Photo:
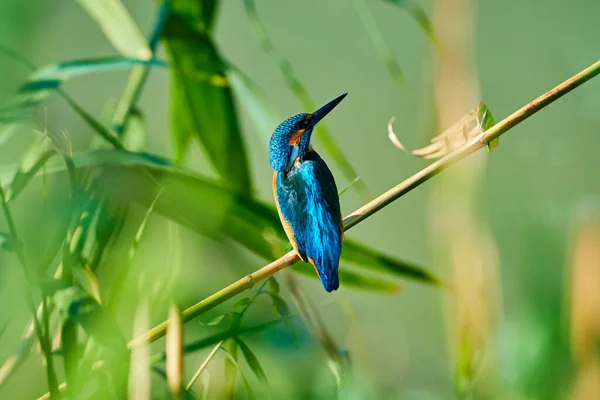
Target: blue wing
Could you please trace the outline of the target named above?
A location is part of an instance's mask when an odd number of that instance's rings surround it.
[[[292,168],[287,174],[277,172],[274,178],[274,189],[276,193],[277,204],[284,227],[292,244],[302,259],[313,264],[318,272],[324,287],[328,292],[335,290],[339,287],[338,269],[342,242],[341,215],[338,194],[333,176],[326,164],[316,152],[312,151],[305,156],[304,161],[296,162]]]

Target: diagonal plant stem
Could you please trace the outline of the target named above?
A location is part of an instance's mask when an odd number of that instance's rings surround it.
[[[354,5],[357,13],[362,22],[365,29],[370,37],[373,44],[380,57],[383,61],[387,69],[390,76],[400,88],[404,88],[406,84],[404,73],[398,62],[397,62],[391,49],[386,42],[380,29],[367,3],[367,0],[354,0]]]
[[[265,27],[259,17],[254,0],[244,0],[244,6],[254,34],[262,49],[273,58],[277,64],[284,78],[286,83],[296,96],[305,110],[309,111],[317,109],[315,102],[312,99],[308,90],[297,77],[289,60],[279,53],[269,38]],[[348,159],[343,153],[328,129],[322,123],[316,126],[317,133],[316,137],[320,140],[324,147],[332,157],[346,178],[350,181],[354,179],[358,176]],[[361,196],[368,199],[370,196],[363,180],[357,182],[356,189]]]
[[[426,167],[401,183],[366,204],[346,217],[344,221],[344,231],[348,230],[430,179],[448,167],[472,153],[484,147],[512,128],[561,97],[588,81],[600,73],[600,60],[570,78],[519,109],[458,149]],[[191,320],[206,311],[211,309],[247,289],[251,288],[254,284],[295,263],[300,259],[295,252],[291,251],[275,261],[233,283],[192,306],[182,312],[182,319],[183,323]],[[165,335],[167,323],[163,322],[142,335],[134,339],[128,344],[130,348],[143,343],[155,341]]]
[[[224,344],[225,340],[222,340],[215,345],[215,346],[201,365],[189,382],[186,387],[185,390],[189,392],[196,381],[200,376],[220,348]]]
[[[119,102],[116,107],[113,118],[113,128],[118,135],[122,135],[124,129],[139,97],[147,80],[150,70],[147,65],[135,65],[132,69],[127,82],[125,90]],[[148,42],[149,47],[153,54],[155,53],[166,21],[170,11],[172,0],[165,0],[159,10],[153,31],[150,36]]]

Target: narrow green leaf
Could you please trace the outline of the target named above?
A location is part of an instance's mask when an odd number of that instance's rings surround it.
[[[393,282],[349,270],[345,268],[340,268],[339,272],[340,284],[343,287],[351,287],[357,289],[376,292],[391,293],[396,293],[399,289],[399,285]],[[311,264],[301,262],[292,266],[293,269],[298,272],[313,278],[319,278]]]
[[[81,5],[100,26],[106,37],[117,50],[126,57],[136,58],[142,60],[149,60],[152,56],[152,52],[148,46],[147,42],[124,5],[120,0],[77,0]]]
[[[367,3],[367,0],[354,0],[354,5],[358,15],[362,23],[370,37],[373,44],[377,52],[384,63],[390,76],[400,87],[404,87],[405,83],[405,76],[391,49],[385,40],[377,22],[376,21]]]
[[[59,310],[66,316],[68,316],[78,323],[88,335],[92,337],[99,343],[109,348],[121,351],[126,349],[124,337],[121,334],[116,323],[91,296],[76,287],[71,287],[56,292],[52,297],[54,302]]]
[[[271,103],[269,103],[261,89],[261,88],[240,71],[236,68],[231,67],[227,69],[227,77],[243,109],[247,115],[254,124],[257,132],[262,141],[265,145],[266,150],[273,130],[282,122],[284,118],[276,112]]]
[[[12,252],[14,251],[14,244],[11,235],[5,232],[0,232],[0,248],[4,249],[5,251]]]
[[[171,136],[175,163],[179,165],[183,164],[191,144],[194,130],[194,125],[192,120],[190,111],[181,107],[181,104],[174,99],[185,99],[185,91],[182,80],[173,77],[171,87],[171,119],[172,123]]]
[[[91,256],[90,267],[92,271],[96,271],[101,263],[105,260],[109,259],[113,248],[123,227],[129,210],[128,206],[124,205],[120,203],[114,204],[106,200],[101,200],[97,213],[96,222],[94,226],[94,235],[95,243],[91,251]]]
[[[280,295],[280,289],[279,284],[274,276],[270,276],[268,280],[269,285],[269,289],[265,294],[269,295],[272,303],[273,313],[275,316],[279,316],[284,317],[289,315],[289,308],[287,304]]]
[[[231,313],[225,313],[227,314],[222,314],[215,317],[211,319],[206,322],[203,322],[198,319],[197,320],[201,325],[206,326],[216,326],[221,324],[226,321],[231,317]]]
[[[280,70],[284,78],[286,83],[300,101],[305,112],[312,112],[317,109],[316,104],[311,97],[307,89],[297,77],[290,62],[280,54],[270,40],[266,30],[260,19],[255,5],[254,0],[244,0],[244,4],[246,12],[254,34],[264,51],[270,55]],[[348,180],[352,180],[358,175],[343,152],[337,144],[332,134],[326,127],[325,122],[322,122],[316,126],[316,133],[314,137],[321,142],[326,150]],[[367,200],[371,197],[363,181],[360,181],[355,187],[359,194]]]
[[[60,89],[61,85],[67,81],[75,77],[95,72],[101,72],[126,68],[138,64],[142,64],[152,66],[165,65],[156,59],[144,61],[119,57],[98,59],[79,60],[49,65],[36,70],[24,84],[19,89],[16,96],[11,99],[11,101],[0,109],[0,124],[7,124],[17,122],[28,117],[42,100],[55,91]]]
[[[338,197],[340,197],[350,188],[359,181],[360,181],[361,178],[357,176],[355,179],[350,182],[345,186],[341,189],[340,189],[338,193]]]
[[[164,160],[146,155],[115,151],[97,151],[83,154],[74,154],[73,159],[77,167],[96,167],[101,173],[97,182],[100,193],[120,201],[136,201],[148,207],[156,197],[158,191],[163,190],[155,206],[157,213],[174,220],[201,234],[214,238],[227,237],[236,241],[255,253],[267,259],[273,259],[280,255],[288,242],[275,209],[253,198],[238,194],[212,181],[184,169],[161,165]],[[342,260],[354,264],[360,268],[380,271],[429,283],[439,284],[439,280],[432,274],[412,264],[401,261],[385,255],[349,239],[344,239]],[[310,268],[311,275],[315,276],[314,271]],[[388,291],[393,287],[387,284]],[[352,281],[356,281],[355,277],[351,276]]]
[[[237,343],[246,361],[250,367],[257,377],[260,382],[267,386],[268,386],[268,381],[265,373],[258,359],[252,350],[248,347],[246,343],[242,341],[239,337],[235,337],[234,339]]]
[[[354,241],[349,240],[345,240],[342,249],[342,259],[361,268],[380,271],[392,274],[401,277],[414,279],[426,283],[440,285],[441,281],[433,274],[422,268],[416,265],[387,256],[373,249]]]
[[[189,0],[180,0],[174,4],[166,24],[163,36],[167,45],[172,67],[173,91],[171,95],[173,115],[173,136],[178,160],[181,160],[186,149],[190,131],[201,143],[209,160],[227,185],[241,192],[251,192],[251,176],[244,142],[238,124],[238,120],[229,83],[226,77],[226,67],[214,44],[211,32],[216,4],[215,1],[200,2]],[[189,132],[182,132],[183,128]]]
[[[288,304],[281,298],[282,297],[277,295],[271,294],[271,298],[273,307],[274,313],[276,316],[285,317],[290,315],[290,312]]]
[[[246,297],[247,298],[243,298],[237,301],[232,308],[232,311],[235,312],[240,309],[242,309],[249,305],[251,303],[251,299]]]
[[[479,123],[482,133],[486,131],[494,125],[495,125],[495,121],[491,112],[485,103],[481,102],[478,109],[477,115],[477,119]],[[488,152],[490,152],[499,145],[499,138],[495,138],[487,144]]]
[[[383,0],[383,1],[400,7],[404,10],[418,23],[421,28],[425,33],[432,44],[437,47],[438,43],[438,40],[434,30],[431,21],[422,7],[413,0]]]
[[[245,334],[252,333],[261,332],[272,327],[290,320],[294,317],[289,316],[287,317],[277,319],[249,327],[233,329],[228,329],[205,338],[193,341],[184,346],[184,353],[186,354],[201,350],[219,343],[220,341],[230,339],[236,336],[240,336]],[[164,353],[160,353],[153,356],[151,360],[152,364],[163,362],[166,357]]]
[[[125,127],[124,135],[124,147],[128,150],[134,152],[144,151],[148,138],[148,132],[146,120],[142,112],[137,109],[133,109]]]
[[[225,360],[225,381],[224,396],[226,399],[230,399],[234,398],[235,392],[237,373],[239,369],[237,361],[238,345],[236,341],[230,339],[226,341],[222,347],[225,352],[228,356]]]
[[[280,287],[278,282],[276,278],[274,276],[270,276],[268,280],[269,284],[269,293],[272,295],[279,296],[280,291]]]
[[[29,182],[55,153],[55,151],[50,149],[45,141],[40,142],[36,142],[24,155],[21,160],[21,164],[18,169],[9,185],[5,189],[6,198],[8,203],[12,202],[21,192]]]
[[[57,292],[72,287],[72,283],[62,279],[52,278],[43,278],[35,281],[34,283],[41,291],[42,295],[49,297],[53,296]]]
[[[113,117],[113,128],[120,136],[128,122],[132,110],[133,110],[147,80],[150,70],[149,66],[141,65],[135,65],[132,69],[123,94],[119,102],[116,107]],[[149,39],[149,47],[152,53],[155,53],[168,15],[170,11],[172,0],[165,0],[159,9],[153,29]]]

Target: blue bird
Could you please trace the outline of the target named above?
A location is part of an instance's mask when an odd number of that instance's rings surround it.
[[[313,265],[326,291],[330,292],[339,288],[338,266],[342,245],[343,227],[337,188],[332,174],[325,162],[311,146],[311,138],[314,126],[342,101],[347,94],[343,94],[312,113],[297,114],[287,119],[278,126],[271,137],[269,150],[271,166],[274,170],[273,181],[273,190],[275,201],[284,230],[294,249],[302,260]]]

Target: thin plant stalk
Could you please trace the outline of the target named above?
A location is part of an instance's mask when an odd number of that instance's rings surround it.
[[[288,86],[293,92],[300,102],[305,110],[310,111],[316,109],[316,105],[307,89],[297,77],[290,62],[281,54],[277,50],[269,38],[265,27],[259,17],[254,0],[244,0],[244,7],[254,34],[261,48],[275,60]],[[348,159],[344,154],[327,128],[321,123],[316,128],[317,132],[316,137],[320,140],[324,147],[329,153],[347,179],[352,180],[358,176]],[[355,187],[357,191],[362,197],[367,198],[370,196],[365,184],[362,180],[357,182]]]
[[[348,230],[379,211],[388,205],[432,178],[450,166],[476,151],[484,147],[512,128],[558,99],[594,77],[600,73],[600,60],[565,81],[519,109],[458,149],[426,167],[420,171],[350,214],[344,220],[344,231]],[[299,258],[294,251],[290,251],[279,259],[246,276],[190,307],[182,312],[182,319],[184,323],[213,308],[245,290],[249,289],[256,283],[297,262]],[[163,322],[142,335],[134,339],[128,344],[130,348],[142,343],[153,342],[164,336],[167,328],[167,323]]]
[[[226,340],[221,340],[220,342],[215,345],[215,346],[201,365],[185,388],[186,391],[190,391],[193,385],[201,375],[217,352]]]
[[[31,286],[33,279],[22,243],[19,238],[17,232],[16,227],[7,203],[5,193],[0,184],[0,199],[10,233],[15,244],[14,246],[17,257],[23,269],[28,282],[26,289],[26,301],[32,315],[34,329],[38,338],[41,350],[45,358],[46,364],[47,379],[49,388],[50,398],[59,399],[58,385],[51,348],[48,331],[44,332],[43,328],[38,318],[36,306],[35,307]],[[44,299],[42,299],[42,312],[41,316],[47,327],[48,325],[47,305]]]
[[[137,65],[132,68],[123,94],[115,110],[113,118],[113,127],[118,135],[122,135],[132,110],[140,96],[149,74],[150,70],[147,65]],[[159,10],[154,29],[148,41],[149,47],[153,54],[156,52],[161,34],[170,11],[172,0],[165,0]]]

